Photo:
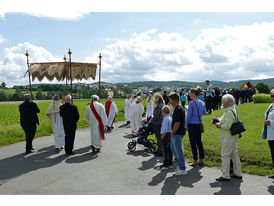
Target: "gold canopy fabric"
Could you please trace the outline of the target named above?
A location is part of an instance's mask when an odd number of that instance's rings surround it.
[[[27,72],[29,72],[32,77],[33,82],[34,81],[36,77],[39,81],[42,81],[45,76],[48,80],[52,81],[55,77],[58,81],[62,81],[66,78],[70,80],[70,63],[68,62],[53,62],[51,63],[31,63],[29,68]],[[83,63],[71,62],[72,80],[78,80],[87,79],[91,77],[94,81],[96,74],[97,64],[91,63]]]

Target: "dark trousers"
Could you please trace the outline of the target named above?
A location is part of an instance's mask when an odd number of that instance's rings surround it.
[[[162,139],[163,150],[163,154],[164,158],[163,165],[168,166],[168,165],[172,165],[172,159],[173,157],[171,148],[170,144],[171,138],[171,133],[166,133],[165,137],[163,138],[165,139]]]
[[[32,143],[36,132],[37,126],[36,128],[36,124],[33,125],[23,126],[22,127],[25,133],[26,137],[26,151],[28,152],[32,150],[33,148]]]
[[[67,154],[71,154],[73,149],[75,137],[76,127],[75,129],[73,128],[65,128],[65,153]]]
[[[157,140],[158,147],[157,151],[160,153],[164,152],[163,151],[162,141],[161,136],[161,132],[160,134],[161,130],[161,125],[154,125],[155,135],[155,136]]]
[[[198,160],[197,149],[198,146],[199,153],[199,157],[200,159],[204,159],[205,158],[203,144],[201,140],[200,124],[188,124],[188,130],[189,136],[193,158],[194,160]]]
[[[212,100],[213,100],[212,96],[207,96],[206,99],[206,108],[207,112],[211,113],[212,107]]]
[[[270,140],[268,141],[271,153],[273,165],[274,167],[274,140]]]

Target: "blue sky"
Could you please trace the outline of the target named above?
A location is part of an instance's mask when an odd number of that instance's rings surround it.
[[[51,54],[41,55],[46,60],[61,59],[70,47],[73,53],[72,57],[74,61],[95,61],[98,53],[102,51],[106,66],[105,80],[115,82],[121,81],[126,82],[137,80],[190,80],[215,79],[219,77],[214,74],[221,66],[223,77],[228,75],[222,70],[229,65],[234,68],[236,73],[245,65],[250,65],[249,58],[243,62],[240,57],[237,63],[232,59],[228,62],[219,62],[223,59],[231,58],[227,50],[229,42],[221,42],[227,39],[223,31],[228,27],[243,32],[247,37],[249,29],[244,30],[246,26],[253,27],[257,24],[263,28],[271,28],[270,24],[274,21],[274,13],[159,13],[125,13],[118,12],[114,13],[88,13],[77,19],[60,20],[53,17],[42,17],[21,13],[6,13],[0,21],[0,69],[4,70],[17,63],[18,68],[7,78],[5,73],[0,71],[0,81],[9,81],[13,84],[22,84],[23,80],[17,75],[12,81],[15,71],[23,73],[25,68],[21,61],[13,59],[22,49],[30,45],[36,48],[38,52],[42,52],[37,47],[42,48]],[[179,73],[184,72],[190,74],[190,65],[204,72],[202,77],[192,79],[194,75],[182,75],[177,78],[177,74],[167,75],[168,79],[164,79],[165,74],[157,75],[157,58],[161,58],[161,55],[165,56],[165,62],[170,62]],[[273,53],[272,46],[261,48],[256,43],[248,48],[248,42],[241,47],[250,51],[267,50],[269,59]],[[190,44],[184,51],[186,55],[178,48],[169,48],[169,40],[172,45],[174,42]],[[186,59],[193,51],[193,47],[198,56],[200,62],[199,66],[194,59],[182,63],[182,59]],[[161,52],[151,58],[147,57],[141,51],[155,54],[154,50],[145,46],[146,42],[154,47],[158,52],[161,47]],[[263,76],[257,71],[256,77],[263,78],[274,75],[269,73],[270,68],[265,68]],[[224,81],[242,79],[242,75],[232,75],[231,78],[219,79]],[[124,62],[115,62],[110,55],[117,59],[124,59]],[[274,32],[269,31],[269,35],[264,38],[270,40]],[[254,73],[249,73],[246,78],[254,78]],[[207,68],[214,68],[214,71],[210,71],[207,76]],[[166,47],[171,56],[167,56],[167,51],[162,52]],[[264,53],[258,53],[255,59],[258,61],[258,57]],[[41,59],[39,55],[33,59],[37,61]],[[156,72],[154,79],[150,74]],[[217,44],[213,38],[219,38]],[[134,76],[140,71],[140,77]],[[141,34],[150,36],[143,38]],[[255,35],[253,41],[258,41]],[[216,58],[213,60],[207,61],[209,58]],[[272,63],[271,59],[269,63],[272,69]],[[166,34],[170,37],[164,36],[160,34]],[[197,41],[204,40],[201,44]],[[136,43],[138,48],[134,50]],[[202,44],[202,48],[196,49]],[[218,37],[214,35],[221,33]],[[219,50],[218,54],[213,52]],[[105,59],[104,50],[107,55]],[[232,37],[233,33],[227,36]],[[171,69],[165,72],[170,73]],[[213,29],[217,29],[215,34]],[[204,36],[202,31],[206,31]],[[259,62],[260,67],[263,62]],[[207,31],[211,31],[209,35]],[[133,44],[130,39],[133,39]]]

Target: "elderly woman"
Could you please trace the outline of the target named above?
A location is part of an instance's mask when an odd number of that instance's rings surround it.
[[[163,118],[162,113],[162,109],[164,105],[164,100],[161,94],[157,93],[153,96],[154,103],[156,106],[153,112],[153,117],[151,122],[152,122],[154,128],[155,134],[155,136],[157,140],[158,148],[156,152],[155,153],[156,156],[163,156],[163,151],[161,135],[161,126]]]
[[[234,106],[235,100],[233,96],[229,94],[227,94],[222,97],[222,103],[225,110],[223,116],[220,118],[213,117],[213,122],[216,126],[216,127],[220,129],[221,133],[221,143],[222,147],[221,152],[222,165],[221,169],[222,171],[222,175],[221,177],[216,179],[216,181],[230,181],[230,159],[232,160],[234,173],[231,177],[239,179],[242,179],[242,175],[241,166],[240,160],[236,144],[239,138],[239,134],[233,135],[231,135],[231,133],[230,129],[232,125],[232,124],[236,122],[238,118],[237,115],[238,115],[236,110]]]
[[[65,144],[65,134],[63,125],[63,121],[61,117],[60,116],[60,106],[63,105],[59,102],[60,98],[58,94],[53,97],[53,101],[50,105],[46,114],[51,120],[52,121],[52,125],[55,143],[55,147],[57,152],[58,152],[63,149],[63,145]]]
[[[133,101],[133,103],[131,107],[130,120],[130,124],[133,135],[136,136],[137,132],[139,129],[141,125],[142,117],[143,112],[144,114],[144,107],[142,103],[141,102],[142,99],[139,95],[134,103]]]
[[[265,119],[263,133],[263,139],[267,139],[270,148],[272,159],[273,165],[274,167],[274,89],[272,89],[270,93],[271,98],[272,102],[272,103],[268,108],[265,114]],[[274,179],[274,175],[270,176],[268,177]]]

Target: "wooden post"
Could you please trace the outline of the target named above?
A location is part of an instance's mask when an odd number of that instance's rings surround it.
[[[69,56],[70,70],[70,75],[71,85],[70,83],[71,87],[71,92],[72,102],[73,104],[73,100],[72,89],[72,75],[71,62],[71,55],[72,53],[70,49],[69,50],[68,52]]]
[[[66,79],[66,88],[67,94],[68,96],[68,91],[67,78]],[[66,59],[66,55],[64,55],[64,60],[66,64],[67,57]]]
[[[30,101],[33,101],[32,94],[31,80],[30,76],[30,72],[28,71],[29,76],[29,80],[30,92]],[[29,71],[29,57],[28,59],[29,55],[29,54],[27,50],[26,49],[26,53],[25,54],[27,58],[27,63],[28,69]]]
[[[100,95],[101,83],[101,60],[102,56],[100,52],[99,55],[99,82],[98,95],[100,99]]]

